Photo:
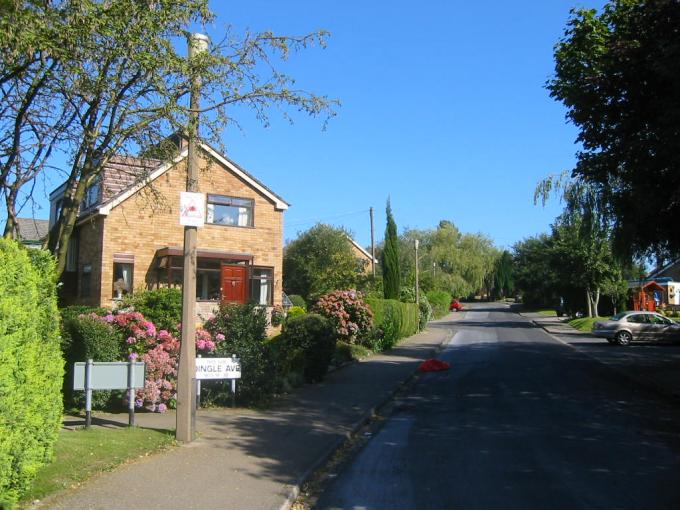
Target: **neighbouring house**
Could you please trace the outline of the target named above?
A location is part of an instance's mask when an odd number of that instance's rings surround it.
[[[664,266],[657,268],[640,281],[633,280],[629,281],[629,288],[633,289],[633,305],[634,309],[650,309],[653,301],[654,310],[658,306],[680,307],[680,258]]]
[[[351,237],[347,236],[348,239],[353,252],[362,265],[362,272],[367,275],[372,273],[372,261],[377,265],[378,261],[371,256],[371,254],[353,239]]]
[[[186,190],[188,146],[183,138],[174,136],[179,153],[171,162],[129,157],[115,157],[108,162],[98,180],[88,189],[68,252],[61,296],[64,303],[112,307],[126,294],[141,289],[182,286],[184,228],[179,221],[180,192]],[[205,226],[198,229],[197,271],[197,314],[204,319],[221,303],[241,303],[252,302],[269,307],[282,304],[283,214],[289,204],[242,168],[209,145],[201,142],[198,190],[206,196]],[[51,193],[51,221],[55,222],[65,189],[64,184]]]
[[[17,240],[27,247],[34,248],[41,248],[47,236],[49,228],[49,220],[29,218],[17,218],[17,225],[15,228],[15,233]]]

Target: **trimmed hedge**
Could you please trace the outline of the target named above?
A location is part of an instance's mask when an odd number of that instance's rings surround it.
[[[431,306],[434,318],[441,318],[449,312],[449,307],[452,300],[451,294],[445,291],[437,290],[427,292],[426,296]]]
[[[26,250],[13,241],[0,238],[0,354],[0,507],[10,508],[28,487],[41,466],[50,461],[61,424],[62,414],[61,386],[63,375],[63,360],[61,355],[59,337],[59,316],[57,308],[55,265],[51,255],[40,250]]]
[[[418,306],[414,303],[405,303],[395,300],[388,300],[382,299],[370,298],[365,301],[373,311],[374,317],[373,343],[372,347],[381,350],[386,350],[394,346],[399,339],[410,336],[416,333],[418,329],[419,317],[419,313]]]
[[[123,359],[123,349],[124,341],[121,335],[115,331],[111,325],[86,315],[76,315],[65,319],[62,328],[62,347],[66,363],[66,375],[63,386],[65,406],[83,408],[85,403],[84,392],[76,392],[72,391],[73,383],[73,364],[77,362],[84,362],[91,358],[96,362],[119,361]],[[100,410],[106,408],[112,395],[112,391],[95,391],[92,395],[92,409]],[[66,317],[69,314],[62,314]]]
[[[303,376],[306,382],[317,382],[322,380],[327,372],[336,347],[336,336],[331,321],[318,314],[310,313],[288,320],[279,340],[285,350],[285,371],[289,372],[298,367],[302,369]]]

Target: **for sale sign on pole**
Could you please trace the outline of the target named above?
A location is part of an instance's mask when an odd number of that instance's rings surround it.
[[[180,192],[180,225],[187,226],[201,227],[204,226],[205,210],[205,196],[203,193],[187,192]]]

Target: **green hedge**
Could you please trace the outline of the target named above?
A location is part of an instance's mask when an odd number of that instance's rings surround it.
[[[84,408],[85,403],[84,392],[80,391],[76,392],[72,391],[73,383],[73,363],[78,362],[84,362],[92,358],[95,362],[108,361],[121,361],[124,356],[123,346],[125,341],[121,336],[111,325],[87,316],[76,315],[68,317],[68,313],[62,313],[62,317],[65,317],[62,328],[62,348],[66,362],[66,375],[63,388],[65,405],[69,407]],[[95,391],[92,395],[92,408],[98,410],[107,408],[112,395],[112,391]]]
[[[251,404],[267,401],[274,392],[276,381],[274,376],[275,368],[271,348],[267,345],[266,336],[268,321],[266,309],[250,304],[246,305],[228,304],[220,307],[214,318],[207,320],[203,327],[213,335],[220,333],[226,336],[226,340],[219,343],[215,353],[215,357],[231,357],[233,353],[240,359],[242,368],[242,377],[237,384],[236,396],[240,404]],[[202,384],[207,402],[220,405],[228,403],[230,398],[230,382],[215,381]]]
[[[279,340],[285,353],[285,371],[289,372],[297,370],[301,371],[306,382],[317,382],[322,380],[327,372],[336,347],[336,338],[333,325],[329,320],[318,314],[311,313],[289,319],[286,323]]]
[[[61,387],[63,375],[63,360],[61,355],[59,337],[59,316],[57,308],[56,281],[53,259],[45,252],[38,250],[26,250],[13,241],[0,238],[0,344],[0,507],[11,507],[29,486],[39,468],[51,460],[56,439],[61,425],[62,413]]]
[[[449,307],[452,300],[452,295],[446,291],[436,290],[427,292],[426,296],[431,306],[434,318],[441,318],[449,312]]]
[[[379,350],[384,350],[393,347],[399,339],[410,336],[416,333],[418,329],[419,315],[418,306],[414,303],[405,303],[395,300],[389,300],[373,298],[369,298],[365,300],[372,310],[374,315],[374,329],[372,341],[372,347]]]

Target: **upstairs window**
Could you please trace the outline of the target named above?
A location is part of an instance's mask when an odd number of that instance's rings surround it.
[[[254,201],[251,199],[240,198],[218,195],[208,194],[207,207],[206,222],[211,224],[244,227],[253,227],[253,221]]]
[[[101,182],[98,176],[94,181],[86,190],[82,205],[82,210],[87,209],[98,203],[99,199],[100,192],[101,186]]]

